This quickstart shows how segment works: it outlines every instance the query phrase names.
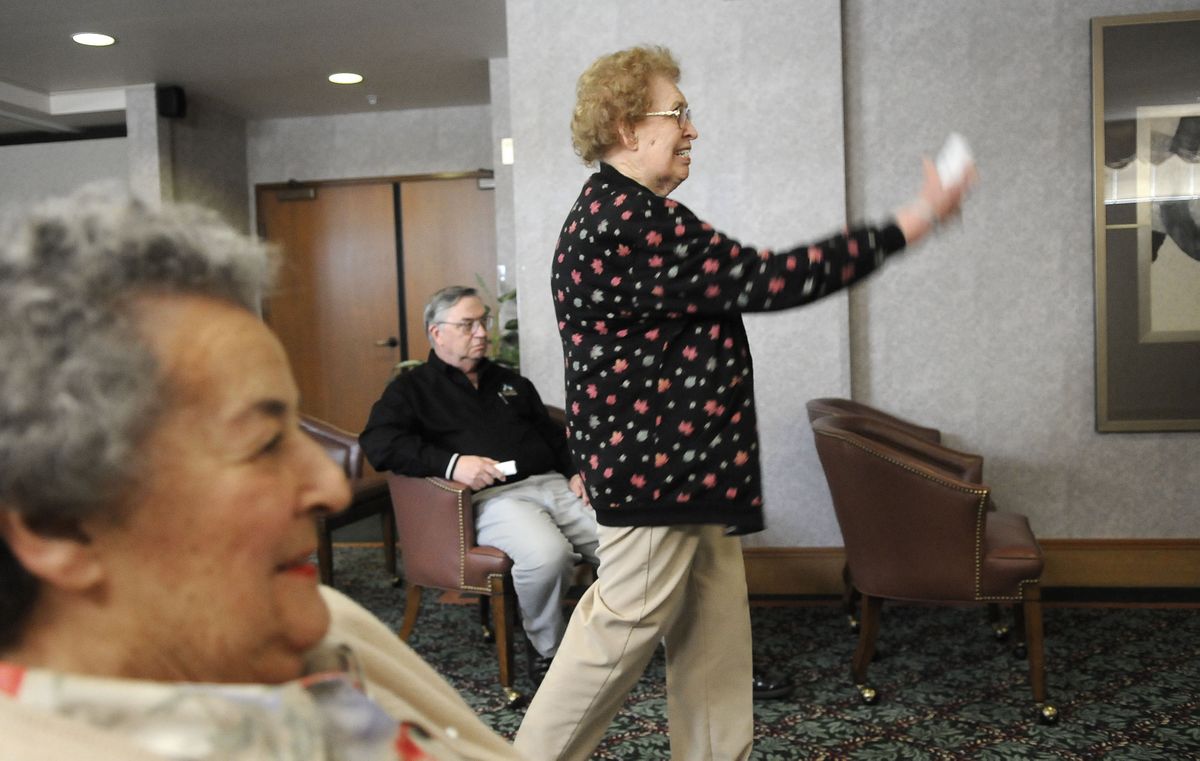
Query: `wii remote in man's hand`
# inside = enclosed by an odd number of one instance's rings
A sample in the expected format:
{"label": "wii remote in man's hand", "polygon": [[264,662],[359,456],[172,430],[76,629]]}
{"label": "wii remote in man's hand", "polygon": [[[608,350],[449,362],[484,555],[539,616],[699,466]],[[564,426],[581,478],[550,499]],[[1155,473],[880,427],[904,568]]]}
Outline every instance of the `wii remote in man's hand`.
{"label": "wii remote in man's hand", "polygon": [[509,461],[499,462],[496,466],[504,476],[513,476],[518,472],[514,460],[507,460]]}
{"label": "wii remote in man's hand", "polygon": [[967,168],[973,160],[969,145],[962,135],[956,132],[949,135],[939,152],[936,161],[936,166],[941,183],[944,187],[956,184],[960,182]]}

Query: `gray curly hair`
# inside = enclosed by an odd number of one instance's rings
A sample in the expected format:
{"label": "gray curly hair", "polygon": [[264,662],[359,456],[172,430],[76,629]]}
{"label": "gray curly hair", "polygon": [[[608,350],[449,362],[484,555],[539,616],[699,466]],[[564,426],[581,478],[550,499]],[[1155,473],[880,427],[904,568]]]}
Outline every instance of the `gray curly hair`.
{"label": "gray curly hair", "polygon": [[[0,510],[18,511],[33,530],[48,534],[75,535],[82,519],[108,513],[118,518],[117,499],[134,481],[135,451],[161,411],[165,391],[152,350],[140,339],[130,307],[131,298],[150,293],[202,294],[232,302],[254,311],[271,278],[273,258],[268,247],[233,230],[211,211],[188,205],[169,205],[155,211],[110,186],[91,186],[66,197],[44,201],[27,209],[9,212],[0,223]],[[36,586],[0,538],[0,621],[14,622],[11,630],[0,624],[0,644],[16,635],[17,613],[31,606]]]}

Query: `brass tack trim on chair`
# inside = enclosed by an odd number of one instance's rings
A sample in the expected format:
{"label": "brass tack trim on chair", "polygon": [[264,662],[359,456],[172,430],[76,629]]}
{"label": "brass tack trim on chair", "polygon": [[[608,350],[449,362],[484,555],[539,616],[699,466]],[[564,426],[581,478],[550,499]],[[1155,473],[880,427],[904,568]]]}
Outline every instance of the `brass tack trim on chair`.
{"label": "brass tack trim on chair", "polygon": [[921,477],[943,486],[954,490],[977,495],[981,497],[981,505],[985,504],[989,490],[963,487],[957,484],[946,481],[914,468],[903,462],[891,457],[872,451],[858,442],[837,434],[825,431],[821,431],[817,434],[837,438],[862,450],[872,456],[890,463]]}

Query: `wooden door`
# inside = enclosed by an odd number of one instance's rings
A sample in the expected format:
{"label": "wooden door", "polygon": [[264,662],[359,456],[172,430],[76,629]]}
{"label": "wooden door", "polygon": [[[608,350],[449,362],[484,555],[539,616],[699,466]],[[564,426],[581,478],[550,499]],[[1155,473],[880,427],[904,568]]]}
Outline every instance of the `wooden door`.
{"label": "wooden door", "polygon": [[[407,182],[401,183],[401,222],[403,246],[403,286],[407,329],[406,358],[424,359],[430,349],[424,329],[423,309],[430,296],[440,288],[450,285],[478,287],[480,278],[494,294],[497,283],[494,196],[492,191],[480,189],[476,178]],[[484,293],[485,304],[492,300]]]}
{"label": "wooden door", "polygon": [[301,411],[352,432],[360,431],[399,357],[399,350],[385,342],[400,335],[393,182],[382,181],[359,184],[321,185],[315,188],[316,197],[310,200],[281,200],[281,196],[298,194],[261,187],[258,192],[259,225],[265,237],[282,248],[282,264],[278,287],[265,303],[265,317],[287,350],[301,393]]}

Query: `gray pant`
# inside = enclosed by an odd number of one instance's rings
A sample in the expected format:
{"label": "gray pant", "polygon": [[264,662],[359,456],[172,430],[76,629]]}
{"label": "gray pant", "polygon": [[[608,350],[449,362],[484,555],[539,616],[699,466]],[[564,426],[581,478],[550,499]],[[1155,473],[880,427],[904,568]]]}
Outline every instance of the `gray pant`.
{"label": "gray pant", "polygon": [[570,491],[567,479],[557,473],[546,473],[530,477],[515,484],[494,486],[477,492],[472,499],[476,514],[476,536],[478,544],[493,546],[505,552],[513,561],[513,579],[526,635],[540,655],[550,657],[556,652],[565,628],[561,600],[568,588],[576,565],[582,560],[597,564],[597,525],[594,512]]}

